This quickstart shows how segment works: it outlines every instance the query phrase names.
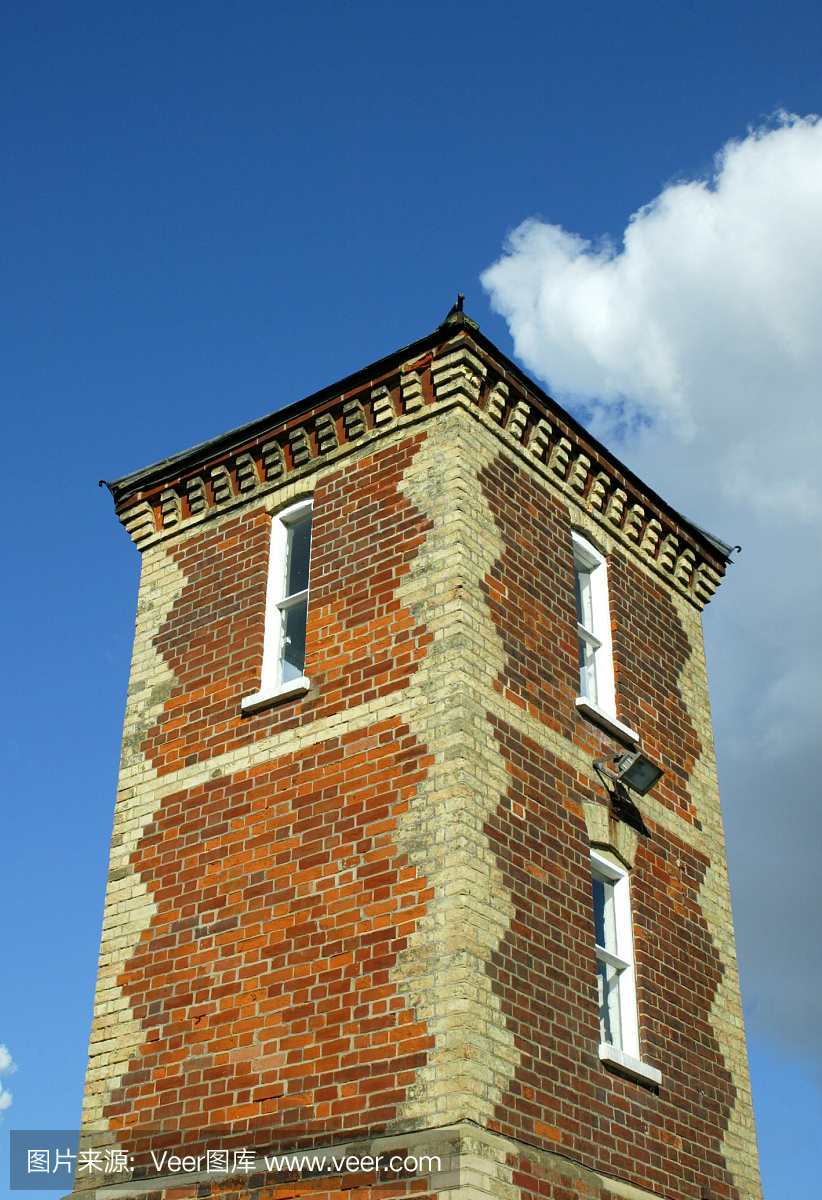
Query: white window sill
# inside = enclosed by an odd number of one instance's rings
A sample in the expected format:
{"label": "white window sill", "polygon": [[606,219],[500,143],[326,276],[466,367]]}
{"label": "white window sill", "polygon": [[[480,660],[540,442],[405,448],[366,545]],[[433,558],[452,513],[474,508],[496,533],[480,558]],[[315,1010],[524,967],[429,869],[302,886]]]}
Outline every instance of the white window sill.
{"label": "white window sill", "polygon": [[662,1081],[662,1075],[659,1070],[650,1066],[607,1043],[602,1043],[599,1047],[599,1057],[601,1061],[611,1066],[635,1080],[655,1086],[660,1086]]}
{"label": "white window sill", "polygon": [[243,698],[241,702],[241,710],[243,714],[250,714],[283,700],[303,695],[307,692],[310,686],[310,680],[304,676],[270,688],[262,689],[256,693]]}
{"label": "white window sill", "polygon": [[609,733],[617,740],[624,743],[635,745],[639,742],[639,735],[631,728],[618,720],[615,715],[610,714],[601,709],[598,705],[579,695],[575,700],[575,705],[580,714]]}

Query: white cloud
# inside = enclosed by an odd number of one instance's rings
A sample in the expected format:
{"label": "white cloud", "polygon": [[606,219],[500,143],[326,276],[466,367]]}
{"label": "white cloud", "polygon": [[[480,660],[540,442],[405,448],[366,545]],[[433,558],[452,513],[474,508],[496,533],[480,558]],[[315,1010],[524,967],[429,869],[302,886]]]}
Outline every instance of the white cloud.
{"label": "white cloud", "polygon": [[774,123],[722,148],[711,179],[676,181],[630,219],[621,248],[589,242],[541,220],[528,219],[508,236],[502,257],[481,276],[494,308],[507,319],[518,358],[674,505],[745,550],[705,615],[736,921],[747,1007],[754,1027],[796,1053],[822,1055],[820,997],[815,966],[820,960],[816,856],[822,837],[817,771],[822,711],[822,469],[822,121],[782,114]]}
{"label": "white cloud", "polygon": [[530,219],[508,236],[505,255],[481,277],[496,310],[508,320],[517,355],[562,395],[596,400],[606,415],[620,404],[626,419],[649,418],[708,449],[727,496],[802,519],[822,512],[818,465],[821,435],[819,418],[822,296],[822,121],[783,117],[775,128],[756,131],[740,142],[730,142],[718,156],[713,179],[672,184],[630,220],[621,252],[608,243],[598,248],[556,226]]}
{"label": "white cloud", "polygon": [[[17,1066],[13,1061],[11,1055],[4,1044],[0,1044],[0,1076],[6,1076],[12,1074],[17,1070]],[[6,1090],[0,1084],[0,1114],[4,1111],[9,1108],[12,1102],[12,1094]],[[0,1122],[3,1117],[0,1115]]]}

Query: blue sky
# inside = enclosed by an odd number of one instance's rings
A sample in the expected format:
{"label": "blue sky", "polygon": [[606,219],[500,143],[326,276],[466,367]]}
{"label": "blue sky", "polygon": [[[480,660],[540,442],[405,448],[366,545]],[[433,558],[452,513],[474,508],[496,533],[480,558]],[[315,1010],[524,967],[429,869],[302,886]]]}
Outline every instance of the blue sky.
{"label": "blue sky", "polygon": [[[5,1163],[9,1128],[72,1127],[79,1119],[139,567],[138,557],[96,480],[116,477],[299,398],[431,330],[462,290],[468,311],[505,352],[513,355],[516,318],[482,289],[479,276],[502,255],[506,235],[531,216],[595,242],[609,236],[618,248],[630,216],[675,181],[709,174],[717,151],[781,109],[804,116],[822,111],[822,9],[805,3],[457,3],[284,5],[273,3],[7,3],[0,6],[0,414],[3,436],[2,611],[3,919],[0,923],[0,1034],[19,1069],[1,1081],[14,1098],[0,1128],[0,1162]],[[819,1022],[812,1018],[818,960],[801,937],[784,957],[804,897],[789,890],[807,864],[786,854],[764,864],[758,832],[775,809],[762,785],[785,786],[779,754],[759,764],[757,746],[779,726],[791,627],[750,653],[752,677],[734,665],[757,638],[739,614],[752,595],[744,556],[708,611],[706,629],[766,1200],[813,1195],[822,1168]],[[732,542],[750,519],[741,503],[712,496],[672,468],[667,495]],[[817,801],[807,737],[791,751],[809,769],[792,780],[798,841],[809,842],[807,818]],[[746,738],[746,692],[752,679],[776,704],[756,745]],[[774,939],[764,939],[768,890],[793,897]],[[763,962],[803,1004],[788,1012],[763,972]],[[616,449],[632,462],[663,462],[629,439]],[[584,387],[569,401],[585,411]]]}

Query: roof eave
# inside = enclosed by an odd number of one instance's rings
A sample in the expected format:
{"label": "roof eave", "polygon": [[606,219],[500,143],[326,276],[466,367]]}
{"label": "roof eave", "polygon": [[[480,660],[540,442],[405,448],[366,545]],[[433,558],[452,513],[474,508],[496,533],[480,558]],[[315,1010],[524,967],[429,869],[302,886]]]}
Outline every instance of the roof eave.
{"label": "roof eave", "polygon": [[334,383],[310,395],[190,448],[112,481],[100,480],[108,487],[117,505],[139,491],[157,486],[218,457],[232,452],[246,443],[254,440],[270,425],[282,425],[329,400],[360,387],[370,379],[388,373],[397,361],[404,361],[421,354],[454,336],[450,327],[443,337],[443,326],[430,334]]}
{"label": "roof eave", "polygon": [[680,524],[715,557],[728,564],[734,548],[681,514],[653,490],[510,359],[460,311],[449,318],[429,334],[310,395],[200,444],[112,481],[104,481],[118,507],[138,492],[158,487],[255,441],[268,427],[281,426],[328,401],[355,390],[370,380],[383,377],[404,362],[418,357],[461,334],[471,339],[549,410],[559,414],[572,430],[621,473],[626,481]]}

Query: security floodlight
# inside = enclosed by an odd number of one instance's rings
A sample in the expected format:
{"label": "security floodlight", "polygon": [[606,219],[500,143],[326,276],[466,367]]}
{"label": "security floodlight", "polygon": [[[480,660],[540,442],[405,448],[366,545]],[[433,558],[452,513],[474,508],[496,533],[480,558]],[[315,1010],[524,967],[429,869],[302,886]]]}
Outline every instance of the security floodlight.
{"label": "security floodlight", "polygon": [[[622,783],[643,797],[660,780],[664,772],[639,749],[632,751],[623,751],[613,756],[595,760],[594,765],[598,772],[605,775],[613,781]],[[604,763],[614,763],[614,772],[599,771]]]}
{"label": "security floodlight", "polygon": [[639,794],[644,796],[662,777],[665,772],[639,750],[621,755],[616,763],[617,777],[620,781]]}

